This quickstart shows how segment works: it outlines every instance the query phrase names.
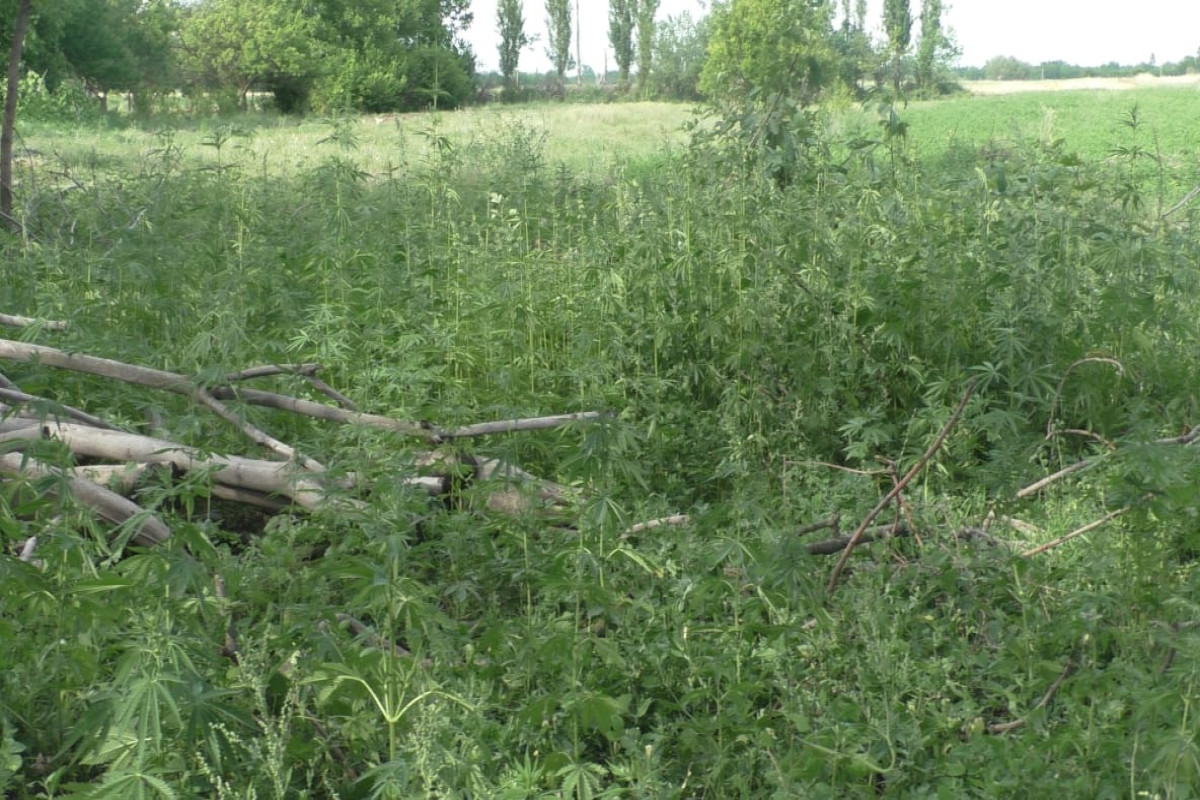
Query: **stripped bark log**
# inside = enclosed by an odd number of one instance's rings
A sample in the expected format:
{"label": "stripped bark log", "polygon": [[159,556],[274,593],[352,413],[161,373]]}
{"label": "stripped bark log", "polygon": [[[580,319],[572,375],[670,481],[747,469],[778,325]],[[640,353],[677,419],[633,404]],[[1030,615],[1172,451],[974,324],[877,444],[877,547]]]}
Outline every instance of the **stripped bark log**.
{"label": "stripped bark log", "polygon": [[14,477],[52,477],[63,478],[76,500],[93,511],[100,518],[115,525],[129,523],[135,526],[132,541],[143,546],[152,546],[171,537],[170,529],[160,520],[131,501],[114,492],[81,477],[65,475],[55,467],[43,464],[36,459],[25,457],[18,453],[0,454],[0,472]]}

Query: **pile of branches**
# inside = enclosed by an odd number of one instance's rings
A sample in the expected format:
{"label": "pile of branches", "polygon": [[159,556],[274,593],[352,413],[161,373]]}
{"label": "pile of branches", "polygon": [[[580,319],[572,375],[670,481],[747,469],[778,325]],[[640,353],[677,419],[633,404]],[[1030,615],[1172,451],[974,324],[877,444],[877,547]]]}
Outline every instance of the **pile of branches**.
{"label": "pile of branches", "polygon": [[[165,434],[155,436],[124,430],[100,417],[26,392],[0,372],[0,476],[19,478],[54,476],[83,504],[108,523],[133,525],[132,542],[148,547],[170,538],[171,528],[160,518],[129,499],[149,470],[168,469],[176,478],[201,472],[210,477],[212,497],[275,512],[290,508],[311,511],[330,508],[348,511],[364,506],[354,495],[362,489],[355,474],[332,477],[324,465],[248,422],[228,405],[229,401],[278,409],[338,423],[371,427],[420,441],[428,448],[413,456],[411,473],[394,479],[436,497],[446,495],[465,477],[486,487],[486,510],[509,515],[561,509],[573,499],[567,488],[495,459],[457,456],[449,445],[458,440],[491,434],[550,429],[602,419],[601,411],[486,422],[449,429],[365,412],[318,377],[319,364],[290,364],[255,367],[224,376],[223,382],[206,385],[188,376],[24,342],[0,339],[0,360],[31,363],[103,377],[186,396],[228,422],[264,453],[262,457],[214,454],[170,440]],[[299,375],[334,402],[330,404],[244,387],[247,380],[282,374]],[[49,439],[63,443],[79,466],[65,467],[44,463],[25,452],[29,443]],[[0,323],[12,325],[36,324],[25,318],[0,315]],[[45,328],[56,328],[63,323],[39,323]]]}

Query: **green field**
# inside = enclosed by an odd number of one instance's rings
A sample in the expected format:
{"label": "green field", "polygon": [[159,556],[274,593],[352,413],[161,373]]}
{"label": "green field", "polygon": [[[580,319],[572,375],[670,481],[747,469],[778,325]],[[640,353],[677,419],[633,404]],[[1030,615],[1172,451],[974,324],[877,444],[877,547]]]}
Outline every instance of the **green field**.
{"label": "green field", "polygon": [[[149,473],[130,494],[173,532],[154,548],[133,543],[141,518],[113,527],[65,490],[64,471],[82,460],[54,438],[0,436],[0,455],[15,456],[0,490],[0,788],[9,798],[504,798],[1193,797],[1200,793],[1198,580],[1200,464],[1194,439],[1200,371],[1200,201],[1175,206],[1198,182],[1195,93],[1152,91],[957,98],[896,109],[908,132],[888,137],[873,107],[776,119],[708,117],[690,134],[691,108],[661,104],[517,107],[383,118],[178,120],[72,129],[33,122],[21,130],[17,233],[4,233],[0,312],[70,324],[3,329],[14,339],[179,373],[216,393],[235,371],[266,364],[321,363],[320,377],[366,412],[418,423],[410,434],[320,420],[222,395],[240,417],[326,467],[311,473],[330,501],[266,514],[215,496],[213,469]],[[39,400],[24,407],[48,424],[66,403],[117,427],[213,453],[271,457],[193,398],[66,371],[38,361],[0,360],[0,374]],[[431,441],[423,430],[578,412],[604,415],[553,429]],[[494,500],[507,486],[470,466],[497,458],[563,488],[552,505],[530,492],[503,509]],[[900,491],[839,575],[830,556],[893,488]],[[302,376],[282,374],[247,385],[328,403]],[[438,496],[405,479],[442,470]],[[1021,488],[1080,462],[1086,466],[1036,491]],[[50,466],[42,477],[20,471],[20,453]]]}

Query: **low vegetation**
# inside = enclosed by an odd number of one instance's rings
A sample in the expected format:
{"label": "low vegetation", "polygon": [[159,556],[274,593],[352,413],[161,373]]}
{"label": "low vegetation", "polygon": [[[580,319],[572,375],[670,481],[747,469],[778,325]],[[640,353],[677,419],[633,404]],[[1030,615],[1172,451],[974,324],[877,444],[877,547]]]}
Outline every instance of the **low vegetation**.
{"label": "low vegetation", "polygon": [[[563,428],[434,441],[359,425],[341,425],[231,400],[244,419],[343,477],[344,502],[266,513],[216,499],[212,471],[149,473],[131,495],[173,532],[156,547],[132,542],[139,520],[113,528],[63,489],[63,472],[78,462],[62,440],[0,439],[0,449],[49,466],[43,477],[17,471],[0,485],[0,788],[11,798],[292,797],[1193,797],[1200,782],[1197,714],[1197,379],[1200,369],[1196,168],[1179,122],[1150,96],[1127,97],[1088,134],[1064,111],[1045,127],[956,128],[957,101],[828,118],[778,101],[711,114],[681,135],[664,107],[600,108],[579,135],[556,126],[567,110],[144,129],[31,129],[21,143],[18,234],[5,234],[0,312],[70,324],[13,328],[13,338],[191,376],[205,388],[253,365],[320,363],[322,380],[368,412],[447,430],[486,420],[604,411]],[[51,423],[66,405],[210,454],[263,455],[239,430],[185,397],[62,370],[36,361],[2,360],[0,372],[36,402],[2,401]],[[432,449],[464,466],[499,459],[566,488],[560,504],[513,515],[487,508],[490,486],[469,468],[440,497],[404,480]],[[623,151],[599,146],[626,112],[658,120]],[[837,576],[832,558],[889,493],[894,496]],[[260,378],[261,387],[320,400],[299,375]],[[971,101],[1008,118],[1006,99]]]}

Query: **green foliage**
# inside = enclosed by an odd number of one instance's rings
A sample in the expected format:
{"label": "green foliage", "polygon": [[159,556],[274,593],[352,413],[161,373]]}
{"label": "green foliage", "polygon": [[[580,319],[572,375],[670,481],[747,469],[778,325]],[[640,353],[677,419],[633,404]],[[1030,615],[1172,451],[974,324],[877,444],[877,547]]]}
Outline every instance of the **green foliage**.
{"label": "green foliage", "polygon": [[831,8],[827,0],[752,0],[748,2],[724,3],[714,6],[709,23],[708,55],[701,76],[701,89],[710,97],[741,99],[755,93],[764,95],[787,94],[807,102],[833,78],[833,53],[831,43]]}
{"label": "green foliage", "polygon": [[546,0],[545,6],[547,35],[547,53],[554,67],[555,73],[560,84],[564,81],[567,70],[574,68],[575,62],[571,55],[572,35],[573,30],[572,23],[571,0]]}
{"label": "green foliage", "polygon": [[498,28],[500,35],[500,67],[505,83],[506,88],[511,90],[516,88],[516,78],[520,52],[530,44],[532,40],[524,33],[524,21],[522,7],[522,0],[501,0],[498,5]]}
{"label": "green foliage", "polygon": [[248,94],[253,88],[266,89],[272,80],[282,78],[305,79],[311,76],[319,53],[315,41],[316,30],[313,18],[293,3],[280,0],[207,0],[192,9],[184,18],[180,33],[180,45],[185,56],[185,67],[193,82],[207,89],[229,88],[236,91],[239,106],[246,111]]}
{"label": "green foliage", "polygon": [[700,99],[699,81],[706,54],[707,44],[708,16],[696,21],[687,11],[672,16],[656,24],[654,48],[654,64],[652,78],[655,94],[664,98],[693,101]]}
{"label": "green foliage", "polygon": [[635,56],[634,33],[638,0],[609,0],[609,42],[613,50],[618,69],[621,91],[628,89],[630,71]]}
{"label": "green foliage", "polygon": [[909,0],[884,0],[883,17],[883,26],[888,39],[887,48],[891,58],[893,70],[893,88],[896,93],[900,93],[902,76],[902,60],[907,53],[911,42],[911,31],[913,22]]}
{"label": "green foliage", "polygon": [[[882,106],[859,126],[766,93],[699,121],[691,146],[596,169],[593,148],[567,164],[534,116],[491,116],[464,134],[456,114],[406,119],[405,130],[348,117],[280,126],[119,133],[127,151],[96,135],[82,153],[36,128],[30,146],[59,153],[61,184],[20,187],[27,238],[2,241],[15,280],[0,283],[0,309],[73,321],[69,331],[36,333],[65,348],[207,375],[267,362],[323,361],[326,379],[373,411],[446,424],[602,407],[616,413],[599,424],[479,441],[472,446],[579,489],[565,526],[483,512],[484,485],[468,486],[449,510],[402,484],[420,447],[389,435],[243,406],[250,419],[370,488],[356,513],[282,514],[244,535],[212,500],[206,477],[143,486],[138,500],[169,518],[176,537],[152,551],[123,545],[50,481],[0,482],[0,641],[0,750],[0,787],[10,797],[878,797],[1188,796],[1195,784],[1197,449],[1154,441],[1193,426],[1200,348],[1195,207],[1160,217],[1155,200],[1163,163],[1180,163],[1166,190],[1200,181],[1181,154],[1192,144],[1153,97],[1113,114],[1095,156],[1054,135],[945,140],[959,113],[978,119],[990,105]],[[842,510],[844,529],[892,485],[878,459],[905,467],[928,446],[972,376],[979,387],[961,422],[905,497],[921,538],[863,546],[832,603],[822,588],[828,571],[796,527]],[[3,371],[22,386],[137,428],[156,415],[181,439],[225,453],[247,446],[226,426],[178,399],[21,363]],[[1097,465],[1030,501],[1011,499],[1021,483],[1090,455]],[[1016,554],[1130,502],[1136,507],[1107,526],[1033,559]],[[631,522],[686,509],[688,524],[627,533]],[[66,465],[63,449],[39,441],[30,454]],[[237,663],[220,654],[231,620],[240,643]],[[954,535],[997,511],[989,535]],[[307,136],[322,144],[282,152],[281,143]],[[283,375],[275,389],[305,391]],[[33,559],[17,556],[35,534]]]}
{"label": "green foliage", "polygon": [[650,96],[653,78],[652,72],[656,26],[655,19],[659,4],[659,0],[636,0],[636,6],[634,12],[636,31],[638,71],[638,79],[641,95]]}
{"label": "green foliage", "polygon": [[945,39],[942,29],[941,20],[943,10],[941,0],[922,0],[920,37],[917,53],[917,85],[925,96],[931,95],[934,85],[934,74],[935,60],[939,52],[943,47]]}

